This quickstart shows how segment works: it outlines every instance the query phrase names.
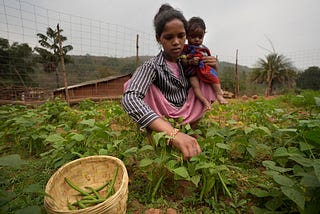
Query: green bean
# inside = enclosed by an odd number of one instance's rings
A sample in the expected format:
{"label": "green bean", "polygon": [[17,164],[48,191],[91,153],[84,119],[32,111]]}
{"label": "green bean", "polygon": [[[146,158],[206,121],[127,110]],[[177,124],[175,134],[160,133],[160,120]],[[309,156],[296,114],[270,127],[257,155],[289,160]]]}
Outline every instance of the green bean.
{"label": "green bean", "polygon": [[82,199],[89,200],[93,200],[98,199],[92,195],[88,195],[90,196],[83,196]]}
{"label": "green bean", "polygon": [[77,207],[73,206],[73,203],[72,205],[69,201],[67,204],[67,205],[70,211],[71,210],[76,210],[76,208]]}
{"label": "green bean", "polygon": [[112,180],[111,185],[110,185],[106,194],[105,198],[108,198],[111,194],[113,190],[116,179],[118,174],[119,166],[117,166],[115,172],[115,173]]}
{"label": "green bean", "polygon": [[108,181],[99,187],[95,189],[98,193],[100,191],[110,184],[110,180],[108,180]]}
{"label": "green bean", "polygon": [[78,201],[77,203],[81,209],[87,208],[86,204],[85,206],[81,201]]}
{"label": "green bean", "polygon": [[78,201],[78,203],[87,204],[92,204],[90,205],[94,204],[97,204],[102,202],[106,200],[104,199],[99,199],[91,200],[87,200],[81,199],[83,200]]}
{"label": "green bean", "polygon": [[86,196],[90,195],[90,194],[76,185],[69,179],[66,177],[65,176],[65,181],[74,189],[76,190],[83,195],[87,195]]}
{"label": "green bean", "polygon": [[98,199],[103,199],[101,195],[99,194],[100,193],[93,188],[91,187],[84,187],[90,190],[91,191],[90,194],[92,192],[96,197]]}

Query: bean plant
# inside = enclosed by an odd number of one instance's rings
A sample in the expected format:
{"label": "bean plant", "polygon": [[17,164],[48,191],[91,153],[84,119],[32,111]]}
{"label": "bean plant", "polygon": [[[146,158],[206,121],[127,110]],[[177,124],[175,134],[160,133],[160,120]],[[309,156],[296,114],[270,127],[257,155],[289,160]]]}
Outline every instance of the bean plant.
{"label": "bean plant", "polygon": [[45,213],[43,206],[44,188],[51,175],[61,166],[75,159],[92,155],[110,155],[120,158],[126,165],[130,180],[129,184],[128,213],[136,213],[138,208],[134,204],[140,204],[146,208],[151,207],[163,209],[171,207],[182,213],[279,213],[318,213],[320,203],[320,111],[320,93],[307,91],[298,95],[290,94],[271,99],[260,98],[255,100],[232,101],[226,106],[215,104],[194,129],[189,124],[181,125],[181,120],[167,120],[182,132],[196,137],[202,149],[201,154],[186,161],[177,149],[167,145],[167,136],[163,133],[154,133],[143,130],[124,112],[119,101],[107,101],[95,102],[86,100],[74,105],[69,105],[62,100],[54,100],[38,106],[0,105],[0,213]]}

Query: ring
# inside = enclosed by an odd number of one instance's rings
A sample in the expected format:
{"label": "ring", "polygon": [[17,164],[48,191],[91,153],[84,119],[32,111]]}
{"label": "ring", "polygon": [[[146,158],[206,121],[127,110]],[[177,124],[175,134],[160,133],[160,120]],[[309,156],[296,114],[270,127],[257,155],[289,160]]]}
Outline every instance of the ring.
{"label": "ring", "polygon": [[198,152],[197,148],[195,147],[193,147],[194,152]]}

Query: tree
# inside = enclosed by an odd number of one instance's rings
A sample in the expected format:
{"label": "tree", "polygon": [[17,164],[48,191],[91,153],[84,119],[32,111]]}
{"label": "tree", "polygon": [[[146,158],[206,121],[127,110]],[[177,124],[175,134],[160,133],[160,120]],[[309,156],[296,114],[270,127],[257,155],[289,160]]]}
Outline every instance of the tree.
{"label": "tree", "polygon": [[268,96],[272,95],[273,89],[275,84],[279,84],[283,86],[287,83],[287,87],[292,88],[295,81],[296,74],[296,70],[289,59],[284,56],[280,54],[274,53],[269,53],[265,59],[259,58],[257,62],[256,66],[253,70],[251,78],[251,81],[262,84],[262,83],[266,83],[266,88],[265,95]]}
{"label": "tree", "polygon": [[[65,42],[67,39],[67,37],[61,35],[62,29],[61,30],[60,28],[58,33],[58,29],[53,30],[52,28],[48,27],[47,30],[46,35],[39,33],[36,35],[38,36],[40,40],[38,41],[42,47],[34,47],[35,51],[39,53],[40,57],[39,61],[43,64],[43,67],[46,72],[55,72],[56,74],[56,86],[59,87],[59,78],[58,67],[61,60],[59,46],[59,35],[60,33],[61,42]],[[70,45],[65,45],[67,46],[62,46],[63,57],[64,61],[66,64],[71,62],[71,57],[66,54],[74,48]]]}
{"label": "tree", "polygon": [[320,76],[320,68],[316,66],[312,66],[312,67],[307,68],[304,72],[298,75],[297,82],[297,86],[302,89],[309,89],[316,90],[320,90],[320,82],[319,84]]}
{"label": "tree", "polygon": [[29,74],[34,72],[34,65],[32,53],[32,48],[28,46],[29,45],[25,43],[21,44],[14,42],[11,46],[6,38],[0,38],[0,73],[1,77],[0,80],[3,85],[12,85],[25,86],[28,84],[33,83],[29,75]]}

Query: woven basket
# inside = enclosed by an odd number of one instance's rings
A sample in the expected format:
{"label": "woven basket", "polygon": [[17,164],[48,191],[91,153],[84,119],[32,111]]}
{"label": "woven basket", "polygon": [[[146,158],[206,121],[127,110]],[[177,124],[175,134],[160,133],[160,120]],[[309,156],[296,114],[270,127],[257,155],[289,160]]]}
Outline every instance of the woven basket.
{"label": "woven basket", "polygon": [[[126,210],[128,194],[128,176],[126,168],[122,161],[117,158],[110,156],[88,156],[90,157],[81,158],[68,163],[63,166],[55,172],[46,185],[45,192],[52,197],[45,196],[44,201],[44,206],[48,214],[70,214],[74,213],[85,214],[125,214]],[[72,203],[79,199],[79,193],[67,184],[64,179],[67,177],[77,185],[82,188],[88,186],[96,188],[102,185],[107,181],[113,178],[117,166],[119,166],[118,174],[114,186],[116,192],[105,201],[94,206],[76,210],[70,210],[67,206],[68,202]]]}

